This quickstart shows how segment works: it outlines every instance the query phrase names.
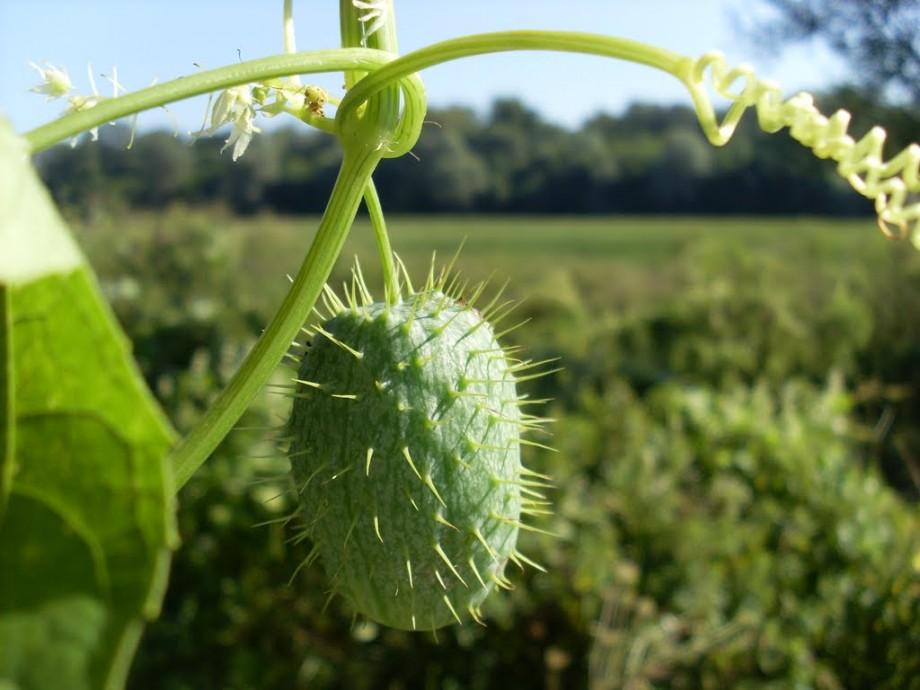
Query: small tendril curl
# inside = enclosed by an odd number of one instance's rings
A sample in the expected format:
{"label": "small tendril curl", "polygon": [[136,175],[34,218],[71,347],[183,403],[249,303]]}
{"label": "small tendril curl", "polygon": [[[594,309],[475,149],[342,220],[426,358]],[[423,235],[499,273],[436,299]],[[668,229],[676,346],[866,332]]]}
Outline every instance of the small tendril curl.
{"label": "small tendril curl", "polygon": [[[920,249],[920,203],[915,195],[920,191],[920,146],[914,142],[886,162],[882,155],[887,133],[880,127],[874,127],[858,141],[846,133],[852,116],[842,108],[828,118],[818,110],[809,94],[800,93],[784,100],[776,83],[758,78],[750,66],[744,64],[730,69],[723,55],[716,51],[706,53],[695,60],[688,60],[680,76],[690,92],[703,130],[712,145],[721,146],[729,141],[745,111],[752,106],[756,109],[759,127],[770,134],[787,126],[793,138],[821,158],[829,158],[837,162],[837,171],[860,194],[874,201],[880,229],[888,238],[909,239]],[[715,94],[732,102],[721,121],[717,118],[707,88],[707,83]]]}

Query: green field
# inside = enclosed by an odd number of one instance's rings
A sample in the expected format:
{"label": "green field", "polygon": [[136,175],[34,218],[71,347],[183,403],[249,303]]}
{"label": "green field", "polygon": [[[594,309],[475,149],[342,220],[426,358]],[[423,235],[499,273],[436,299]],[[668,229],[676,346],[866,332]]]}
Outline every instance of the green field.
{"label": "green field", "polygon": [[[908,244],[887,241],[871,219],[700,217],[647,217],[395,216],[388,221],[393,246],[415,276],[424,276],[434,251],[441,262],[449,260],[463,243],[457,267],[473,281],[495,276],[499,283],[509,278],[512,293],[522,296],[549,278],[569,280],[590,306],[635,306],[682,288],[697,256],[715,253],[752,253],[807,270],[811,267],[835,267],[843,277],[854,272],[880,270],[894,257],[914,261]],[[286,287],[284,276],[297,270],[320,218],[316,217],[234,216],[176,209],[164,215],[138,214],[110,221],[85,232],[90,254],[104,264],[111,260],[110,239],[116,233],[120,243],[145,242],[152,235],[164,233],[180,239],[183,227],[194,226],[196,232],[211,232],[216,245],[228,247],[242,294],[257,296],[270,304],[281,298]],[[369,223],[360,217],[348,240],[334,276],[336,284],[348,275],[351,258],[357,254],[370,284],[380,286],[379,271]]]}
{"label": "green field", "polygon": [[[528,411],[555,419],[550,442],[559,452],[524,447],[525,463],[555,478],[554,514],[540,523],[559,537],[525,533],[521,548],[550,572],[508,570],[516,588],[486,601],[487,628],[467,624],[426,636],[394,631],[357,619],[341,597],[328,597],[328,581],[319,565],[300,568],[311,547],[285,519],[297,502],[284,477],[288,464],[273,428],[284,422],[289,399],[266,392],[180,495],[181,548],[176,554],[162,616],[146,631],[128,687],[155,690],[202,688],[487,689],[500,687],[585,689],[786,688],[920,690],[920,424],[920,251],[885,239],[869,219],[398,217],[389,221],[393,245],[419,280],[426,274],[432,251],[445,261],[466,241],[457,267],[473,282],[492,276],[492,292],[509,278],[508,296],[524,300],[503,326],[530,320],[504,339],[536,359],[558,358],[562,371],[521,386],[534,399],[551,398]],[[279,303],[311,240],[317,218],[233,215],[176,207],[162,213],[100,217],[77,228],[150,386],[179,430],[190,427],[235,370]],[[380,291],[380,273],[369,226],[359,220],[336,270],[334,284],[347,279],[352,255],[359,254],[367,282]],[[276,383],[288,381],[292,371],[279,366]]]}

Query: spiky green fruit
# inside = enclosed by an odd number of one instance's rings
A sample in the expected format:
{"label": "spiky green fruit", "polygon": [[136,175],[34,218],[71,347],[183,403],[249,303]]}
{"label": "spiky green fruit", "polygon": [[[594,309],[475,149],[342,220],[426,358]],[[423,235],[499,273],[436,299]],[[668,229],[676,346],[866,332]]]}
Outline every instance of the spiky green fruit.
{"label": "spiky green fruit", "polygon": [[431,287],[397,304],[369,303],[332,306],[336,314],[311,330],[315,336],[301,362],[290,424],[292,470],[309,533],[333,586],[360,614],[397,629],[434,630],[468,615],[479,622],[479,607],[494,586],[509,587],[504,571],[507,560],[523,558],[515,549],[522,507],[523,470],[520,459],[522,419],[512,364],[479,311]]}

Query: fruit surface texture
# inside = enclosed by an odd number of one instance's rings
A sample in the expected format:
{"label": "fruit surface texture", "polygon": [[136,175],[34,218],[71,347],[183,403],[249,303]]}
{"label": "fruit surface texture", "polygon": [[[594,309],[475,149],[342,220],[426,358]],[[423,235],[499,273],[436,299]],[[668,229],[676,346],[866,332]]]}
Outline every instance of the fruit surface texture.
{"label": "fruit surface texture", "polygon": [[476,309],[433,288],[413,295],[395,304],[350,300],[350,306],[338,303],[337,313],[311,329],[312,341],[301,358],[290,424],[292,472],[308,532],[334,588],[356,611],[377,622],[400,629],[430,630],[467,619],[480,620],[480,605],[493,588],[511,586],[503,574],[507,561],[514,558],[522,506],[520,447],[521,419],[512,362],[498,343],[492,329]]}

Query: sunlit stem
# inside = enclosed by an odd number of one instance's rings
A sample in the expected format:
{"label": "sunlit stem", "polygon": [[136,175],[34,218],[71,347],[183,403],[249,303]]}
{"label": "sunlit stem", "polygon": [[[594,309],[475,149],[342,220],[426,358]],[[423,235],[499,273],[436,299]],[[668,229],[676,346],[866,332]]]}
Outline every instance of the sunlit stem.
{"label": "sunlit stem", "polygon": [[[295,29],[293,17],[293,0],[284,0],[283,15],[283,49],[285,54],[292,54],[296,52],[296,46]],[[295,85],[300,86],[301,82],[297,74],[290,76],[290,82]]]}
{"label": "sunlit stem", "polygon": [[[362,45],[363,32],[361,24],[357,17],[356,9],[350,0],[339,0],[340,37],[342,47],[357,47]],[[351,89],[366,73],[352,69],[344,71],[345,89]]]}
{"label": "sunlit stem", "polygon": [[473,35],[434,44],[407,54],[369,75],[348,92],[342,103],[342,109],[355,108],[375,93],[391,85],[395,79],[435,65],[465,57],[491,53],[528,50],[571,52],[611,57],[654,67],[680,78],[680,66],[690,60],[675,53],[629,40],[583,33],[533,30],[529,31],[510,31]]}
{"label": "sunlit stem", "polygon": [[371,180],[366,187],[364,195],[365,203],[373,230],[378,254],[381,262],[384,284],[385,300],[387,304],[394,304],[400,302],[400,293],[397,278],[397,272],[390,243],[385,220],[379,198],[374,184]]}
{"label": "sunlit stem", "polygon": [[[177,488],[181,488],[206,460],[240,417],[282,359],[310,312],[331,272],[353,222],[362,197],[370,189],[372,194],[369,205],[372,215],[380,213],[375,191],[370,186],[372,173],[392,142],[416,140],[425,108],[424,91],[419,78],[412,76],[402,86],[406,101],[402,119],[399,112],[399,87],[395,84],[369,99],[366,108],[337,113],[336,129],[344,151],[342,167],[313,243],[282,305],[236,374],[191,433],[170,453]],[[367,63],[354,62],[339,69],[367,69]],[[393,56],[379,51],[371,51],[385,61]],[[392,256],[386,239],[382,254]],[[374,222],[376,228],[384,228],[378,217]],[[335,54],[361,49],[343,48]]]}
{"label": "sunlit stem", "polygon": [[376,50],[361,48],[341,48],[327,50],[309,51],[257,59],[192,74],[115,98],[105,99],[92,108],[71,113],[25,134],[33,153],[41,151],[90,129],[142,111],[163,106],[173,102],[239,85],[293,75],[340,71],[354,68],[372,70],[393,59],[392,55]]}
{"label": "sunlit stem", "polygon": [[345,148],[343,161],[336,183],[313,242],[284,302],[235,375],[193,430],[169,454],[174,473],[176,490],[180,489],[206,460],[238,420],[258,392],[268,380],[301,328],[329,276],[353,222],[365,188],[380,158],[379,152],[371,148]]}
{"label": "sunlit stem", "polygon": [[[597,55],[644,64],[668,73],[680,80],[690,92],[701,127],[711,143],[720,146],[728,142],[746,109],[755,108],[761,128],[771,133],[788,126],[791,136],[817,156],[834,160],[839,174],[859,193],[875,202],[880,229],[890,237],[910,237],[920,249],[920,172],[920,144],[911,144],[886,161],[883,150],[886,134],[883,128],[875,127],[859,140],[845,133],[851,116],[842,110],[829,117],[823,116],[806,93],[783,99],[776,84],[758,79],[749,66],[729,67],[720,53],[709,53],[695,59],[629,40],[589,34],[549,31],[511,31],[468,36],[431,45],[396,59],[359,82],[347,94],[339,108],[339,114],[361,108],[364,101],[381,90],[390,88],[394,80],[434,65],[473,55],[520,50],[548,50]],[[724,115],[718,117],[712,103],[711,90],[730,103]],[[400,141],[400,152],[411,148],[416,141],[406,138]]]}
{"label": "sunlit stem", "polygon": [[[362,11],[355,7],[351,0],[340,0],[340,30],[342,46],[346,48],[363,45],[386,51],[394,55],[397,51],[396,24],[391,11],[385,23],[370,36],[367,36],[359,16]],[[365,191],[365,200],[374,234],[383,274],[385,300],[387,304],[395,304],[400,298],[397,274],[380,200],[372,181]],[[351,89],[360,79],[366,77],[365,73],[352,70],[345,72],[346,87]],[[380,94],[385,97],[384,107],[398,107],[398,91]]]}

